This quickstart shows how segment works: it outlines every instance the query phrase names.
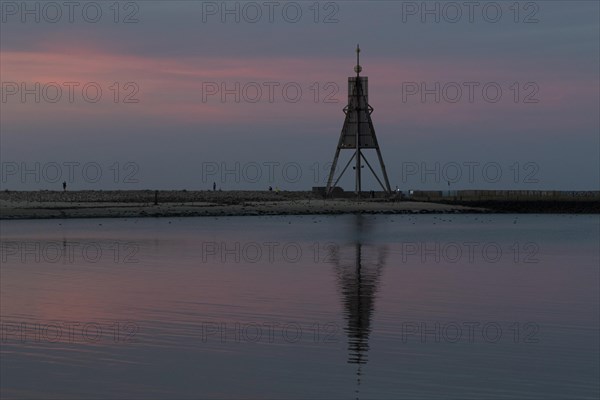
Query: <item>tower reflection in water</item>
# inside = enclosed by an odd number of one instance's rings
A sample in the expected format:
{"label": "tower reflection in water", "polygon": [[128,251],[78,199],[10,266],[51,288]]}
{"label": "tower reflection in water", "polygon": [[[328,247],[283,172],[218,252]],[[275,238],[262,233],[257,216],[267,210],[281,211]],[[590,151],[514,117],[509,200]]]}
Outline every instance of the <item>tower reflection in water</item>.
{"label": "tower reflection in water", "polygon": [[368,362],[369,338],[371,330],[371,320],[375,305],[375,299],[380,279],[387,256],[387,246],[370,244],[369,237],[369,223],[363,215],[356,215],[352,229],[353,237],[351,241],[332,248],[330,256],[337,278],[338,288],[342,296],[346,325],[344,330],[348,338],[348,363],[357,365],[357,385],[360,385],[361,373],[361,366]]}

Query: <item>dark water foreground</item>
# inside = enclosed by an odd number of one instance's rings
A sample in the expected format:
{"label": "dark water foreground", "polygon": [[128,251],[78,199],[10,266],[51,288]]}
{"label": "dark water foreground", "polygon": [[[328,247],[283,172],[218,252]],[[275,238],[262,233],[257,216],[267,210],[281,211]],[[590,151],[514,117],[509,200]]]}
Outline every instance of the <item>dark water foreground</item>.
{"label": "dark water foreground", "polygon": [[599,398],[599,217],[595,215],[478,215],[319,216],[5,221],[0,224],[2,260],[0,272],[0,398],[148,399],[227,398],[321,399],[326,398],[429,399],[445,398],[478,399],[558,399]]}

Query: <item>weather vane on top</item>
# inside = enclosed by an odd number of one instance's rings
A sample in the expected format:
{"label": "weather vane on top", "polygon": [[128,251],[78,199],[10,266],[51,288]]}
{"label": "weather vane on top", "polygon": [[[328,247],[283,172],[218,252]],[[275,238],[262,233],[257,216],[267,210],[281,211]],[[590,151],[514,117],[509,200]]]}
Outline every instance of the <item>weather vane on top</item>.
{"label": "weather vane on top", "polygon": [[356,52],[357,54],[357,63],[354,69],[354,70],[357,74],[357,76],[359,75],[362,70],[362,68],[359,61],[360,51],[361,51],[359,45],[357,44]]}

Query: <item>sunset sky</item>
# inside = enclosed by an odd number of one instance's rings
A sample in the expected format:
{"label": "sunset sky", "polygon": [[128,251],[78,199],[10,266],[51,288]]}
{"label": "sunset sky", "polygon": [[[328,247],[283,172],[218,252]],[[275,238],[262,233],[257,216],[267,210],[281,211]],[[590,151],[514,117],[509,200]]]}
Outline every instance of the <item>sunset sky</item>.
{"label": "sunset sky", "polygon": [[[324,183],[343,123],[348,77],[353,75],[356,43],[360,43],[363,75],[369,77],[369,103],[374,107],[373,120],[393,188],[410,189],[523,189],[598,190],[600,182],[600,49],[599,2],[593,1],[478,2],[471,11],[462,3],[426,2],[432,13],[426,14],[422,2],[381,1],[291,2],[251,2],[153,1],[117,2],[82,2],[71,11],[61,1],[47,7],[45,2],[2,2],[0,33],[2,189],[58,189],[64,179],[72,189],[209,189],[214,181],[224,190],[264,190],[269,185],[290,190],[305,190]],[[91,162],[103,175],[93,183],[81,169]],[[351,179],[341,182],[346,190],[353,189]],[[75,165],[72,178],[64,164]],[[377,187],[367,178],[365,190]],[[56,87],[62,88],[62,98],[56,99]],[[422,98],[421,87],[433,91]],[[89,101],[102,89],[97,102]],[[22,88],[37,92],[23,95]],[[222,88],[231,90],[223,97]]]}

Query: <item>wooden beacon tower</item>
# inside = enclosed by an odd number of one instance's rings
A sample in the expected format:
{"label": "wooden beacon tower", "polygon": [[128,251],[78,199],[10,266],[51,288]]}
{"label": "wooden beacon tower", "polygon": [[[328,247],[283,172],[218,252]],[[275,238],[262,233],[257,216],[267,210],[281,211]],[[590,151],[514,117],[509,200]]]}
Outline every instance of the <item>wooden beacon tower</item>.
{"label": "wooden beacon tower", "polygon": [[[327,182],[326,195],[331,196],[333,190],[353,160],[355,161],[355,194],[360,198],[361,190],[361,178],[362,160],[366,164],[386,193],[391,194],[391,189],[383,160],[376,136],[371,116],[374,109],[368,104],[368,77],[360,77],[362,69],[359,62],[360,50],[358,44],[356,49],[357,59],[357,64],[354,69],[356,76],[348,78],[348,104],[343,110],[346,116]],[[366,149],[375,149],[378,157],[384,182],[383,183],[368,161],[363,152]],[[354,150],[354,153],[335,181],[334,178],[341,149],[342,150]]]}

